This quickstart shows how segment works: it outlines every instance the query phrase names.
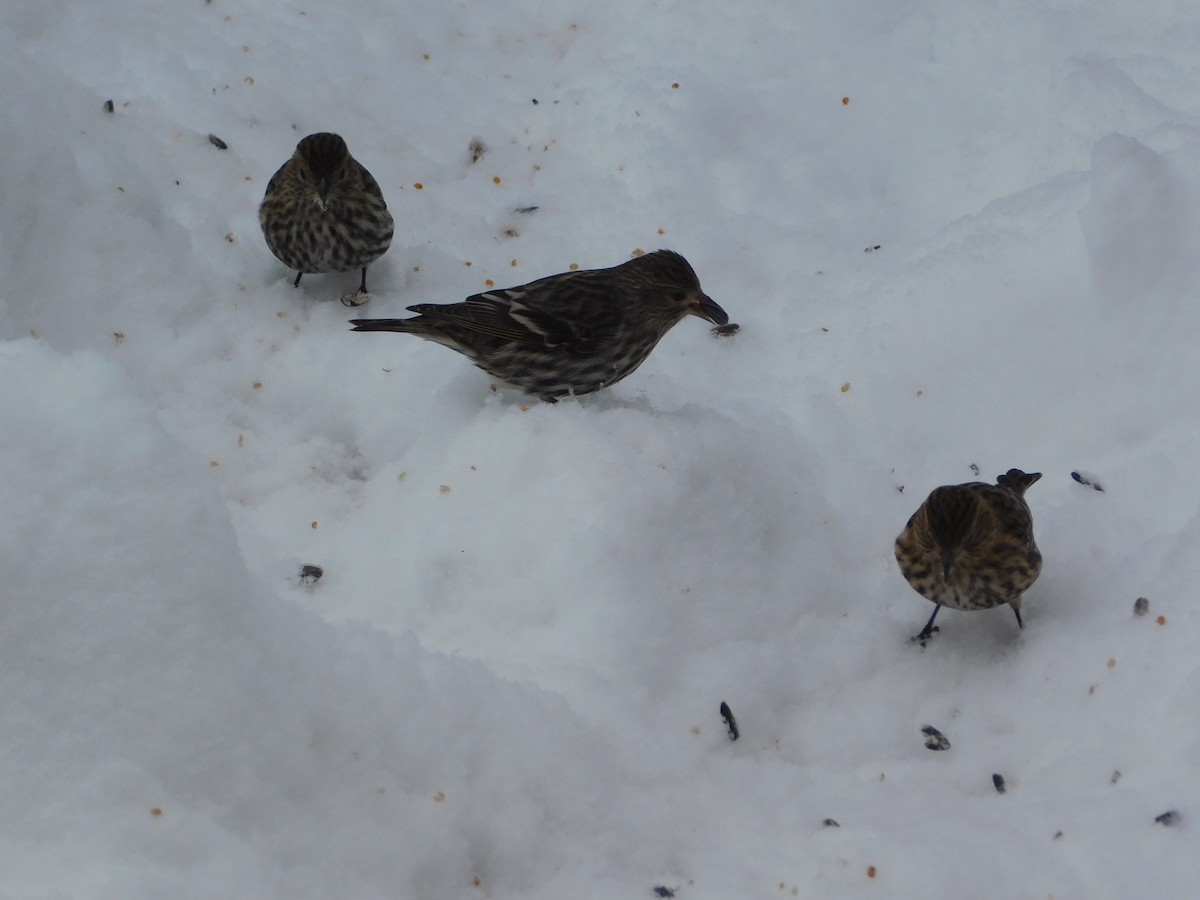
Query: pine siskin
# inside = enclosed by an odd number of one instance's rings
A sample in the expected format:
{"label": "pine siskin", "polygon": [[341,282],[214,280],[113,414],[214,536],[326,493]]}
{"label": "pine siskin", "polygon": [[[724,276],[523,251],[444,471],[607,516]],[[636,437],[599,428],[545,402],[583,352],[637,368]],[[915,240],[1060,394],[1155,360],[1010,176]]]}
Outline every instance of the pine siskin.
{"label": "pine siskin", "polygon": [[366,267],[386,252],[393,238],[393,222],[378,184],[368,171],[351,156],[343,138],[333,133],[314,133],[300,140],[292,157],[271,177],[258,215],[268,247],[288,267],[299,270],[293,286],[298,286],[303,273],[321,273],[362,268],[360,294],[366,294]]}
{"label": "pine siskin", "polygon": [[1030,510],[1024,499],[1025,491],[1042,476],[1012,468],[993,485],[977,482],[936,488],[909,521],[895,543],[895,554],[904,577],[917,592],[938,605],[917,639],[923,641],[934,633],[933,623],[942,605],[959,610],[982,610],[1008,603],[1014,610],[1019,627],[1023,627],[1020,612],[1021,594],[1033,584],[1041,572],[1042,558],[1034,540]]}
{"label": "pine siskin", "polygon": [[496,378],[550,402],[568,394],[585,394],[613,385],[634,371],[648,356],[663,336],[688,313],[720,325],[729,321],[723,309],[703,292],[691,265],[678,253],[661,249],[608,269],[578,270],[547,277],[522,286],[473,295],[462,302],[447,305],[423,304],[407,308],[419,314],[416,318],[352,320],[355,331],[390,331],[410,333],[445,345],[469,357],[478,366]]}

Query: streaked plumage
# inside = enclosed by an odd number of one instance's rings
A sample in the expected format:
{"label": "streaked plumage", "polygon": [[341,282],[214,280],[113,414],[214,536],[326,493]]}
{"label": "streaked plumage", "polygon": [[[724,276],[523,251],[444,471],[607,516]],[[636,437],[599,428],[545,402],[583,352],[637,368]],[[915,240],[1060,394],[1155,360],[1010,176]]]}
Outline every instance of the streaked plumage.
{"label": "streaked plumage", "polygon": [[917,592],[938,605],[918,638],[923,640],[933,634],[933,623],[942,605],[957,610],[982,610],[1005,604],[1012,606],[1021,627],[1020,598],[1040,574],[1043,560],[1034,540],[1030,510],[1024,498],[1025,491],[1042,476],[1012,468],[992,485],[976,482],[936,488],[909,521],[895,543],[895,554],[903,575]]}
{"label": "streaked plumage", "polygon": [[376,180],[350,154],[344,140],[335,133],[315,133],[300,140],[293,155],[271,178],[258,213],[267,246],[286,266],[298,270],[294,285],[298,285],[303,274],[362,270],[360,293],[366,294],[366,267],[385,253],[393,238],[393,221]]}
{"label": "streaked plumage", "polygon": [[549,402],[568,394],[586,394],[614,384],[633,372],[674,325],[690,313],[719,325],[729,321],[726,312],[703,292],[690,264],[678,253],[661,249],[608,269],[570,271],[513,288],[492,290],[449,305],[423,304],[407,308],[419,314],[415,318],[353,320],[354,331],[392,331],[414,334],[461,352],[494,377]]}

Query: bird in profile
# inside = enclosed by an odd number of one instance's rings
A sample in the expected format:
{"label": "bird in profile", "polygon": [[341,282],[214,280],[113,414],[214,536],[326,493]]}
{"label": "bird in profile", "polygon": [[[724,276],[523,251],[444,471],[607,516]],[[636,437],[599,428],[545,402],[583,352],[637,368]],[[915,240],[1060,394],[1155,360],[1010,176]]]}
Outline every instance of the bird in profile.
{"label": "bird in profile", "polygon": [[426,304],[407,307],[419,315],[406,319],[353,319],[354,331],[390,331],[414,334],[457,350],[497,379],[551,403],[561,396],[587,394],[616,383],[634,371],[675,324],[690,314],[722,326],[729,321],[726,312],[703,292],[692,266],[678,253],[660,249],[611,268],[569,271],[517,287],[493,290],[448,305]]}
{"label": "bird in profile", "polygon": [[379,186],[370,173],[351,156],[343,137],[332,133],[314,133],[300,140],[292,157],[282,165],[269,182],[258,213],[265,240],[272,253],[287,266],[299,271],[293,284],[297,287],[304,273],[338,272],[361,268],[362,276],[358,294],[342,300],[351,306],[367,301],[366,267],[385,253],[393,238],[393,222]]}
{"label": "bird in profile", "polygon": [[1027,473],[1015,468],[998,477],[995,485],[979,482],[937,487],[911,518],[895,542],[895,554],[904,577],[915,590],[936,605],[932,616],[915,639],[924,642],[937,630],[933,623],[942,605],[957,610],[982,610],[1008,603],[1014,610],[1019,627],[1023,627],[1020,610],[1022,595],[1039,576],[1043,560],[1034,540],[1031,512],[1024,498],[1025,491],[1041,478],[1041,473]]}

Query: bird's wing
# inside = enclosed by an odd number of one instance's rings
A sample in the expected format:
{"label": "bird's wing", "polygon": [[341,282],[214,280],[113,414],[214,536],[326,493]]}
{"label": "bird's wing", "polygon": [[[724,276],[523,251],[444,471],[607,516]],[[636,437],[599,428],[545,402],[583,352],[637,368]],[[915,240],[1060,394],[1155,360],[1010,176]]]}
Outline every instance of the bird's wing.
{"label": "bird's wing", "polygon": [[376,180],[367,169],[355,160],[354,163],[360,176],[365,191],[377,197],[382,201],[383,197],[382,192]]}
{"label": "bird's wing", "polygon": [[981,496],[985,499],[987,509],[995,520],[996,526],[1012,539],[1031,546],[1034,542],[1031,514],[1025,501],[1011,490],[1000,487],[981,488]]}
{"label": "bird's wing", "polygon": [[282,165],[276,172],[269,181],[264,195],[264,199],[272,196],[281,185],[285,175],[285,171],[291,161],[290,160]]}
{"label": "bird's wing", "polygon": [[509,342],[557,348],[567,352],[585,355],[599,351],[604,339],[615,329],[605,326],[602,281],[588,277],[595,273],[582,271],[547,277],[520,287],[491,291],[471,296],[461,303],[444,305],[426,304],[409,307],[412,311]]}

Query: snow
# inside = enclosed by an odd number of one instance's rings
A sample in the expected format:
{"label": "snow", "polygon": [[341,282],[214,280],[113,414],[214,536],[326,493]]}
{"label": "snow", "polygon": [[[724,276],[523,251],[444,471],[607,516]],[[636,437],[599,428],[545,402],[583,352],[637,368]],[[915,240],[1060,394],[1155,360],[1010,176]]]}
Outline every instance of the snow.
{"label": "snow", "polygon": [[[1200,794],[1197,423],[1200,233],[1200,6],[1172,2],[723,4],[700,0],[434,5],[60,1],[0,9],[0,82],[8,119],[0,161],[1,509],[0,598],[0,896],[16,898],[651,897],[660,886],[680,897],[1183,897],[1200,874],[1193,841]],[[345,323],[580,267],[609,266],[658,246],[682,251],[742,332],[719,340],[698,320],[683,321],[635,374],[606,392],[548,406],[503,389],[447,348],[399,335],[353,335]],[[1024,600],[1022,632],[1008,610],[940,614],[941,633],[924,649],[908,641],[932,610],[899,576],[891,541],[932,487],[976,478],[1016,466],[1046,474],[1028,495],[1046,568]],[[337,302],[358,274],[293,277],[265,248],[255,215],[266,181],[305,133],[337,130],[380,182],[398,224],[392,250],[371,269],[372,302],[354,313]],[[925,750],[922,725],[943,731],[951,749]],[[728,702],[742,737],[731,743],[717,709]],[[316,584],[300,583],[303,564],[323,567]]]}

